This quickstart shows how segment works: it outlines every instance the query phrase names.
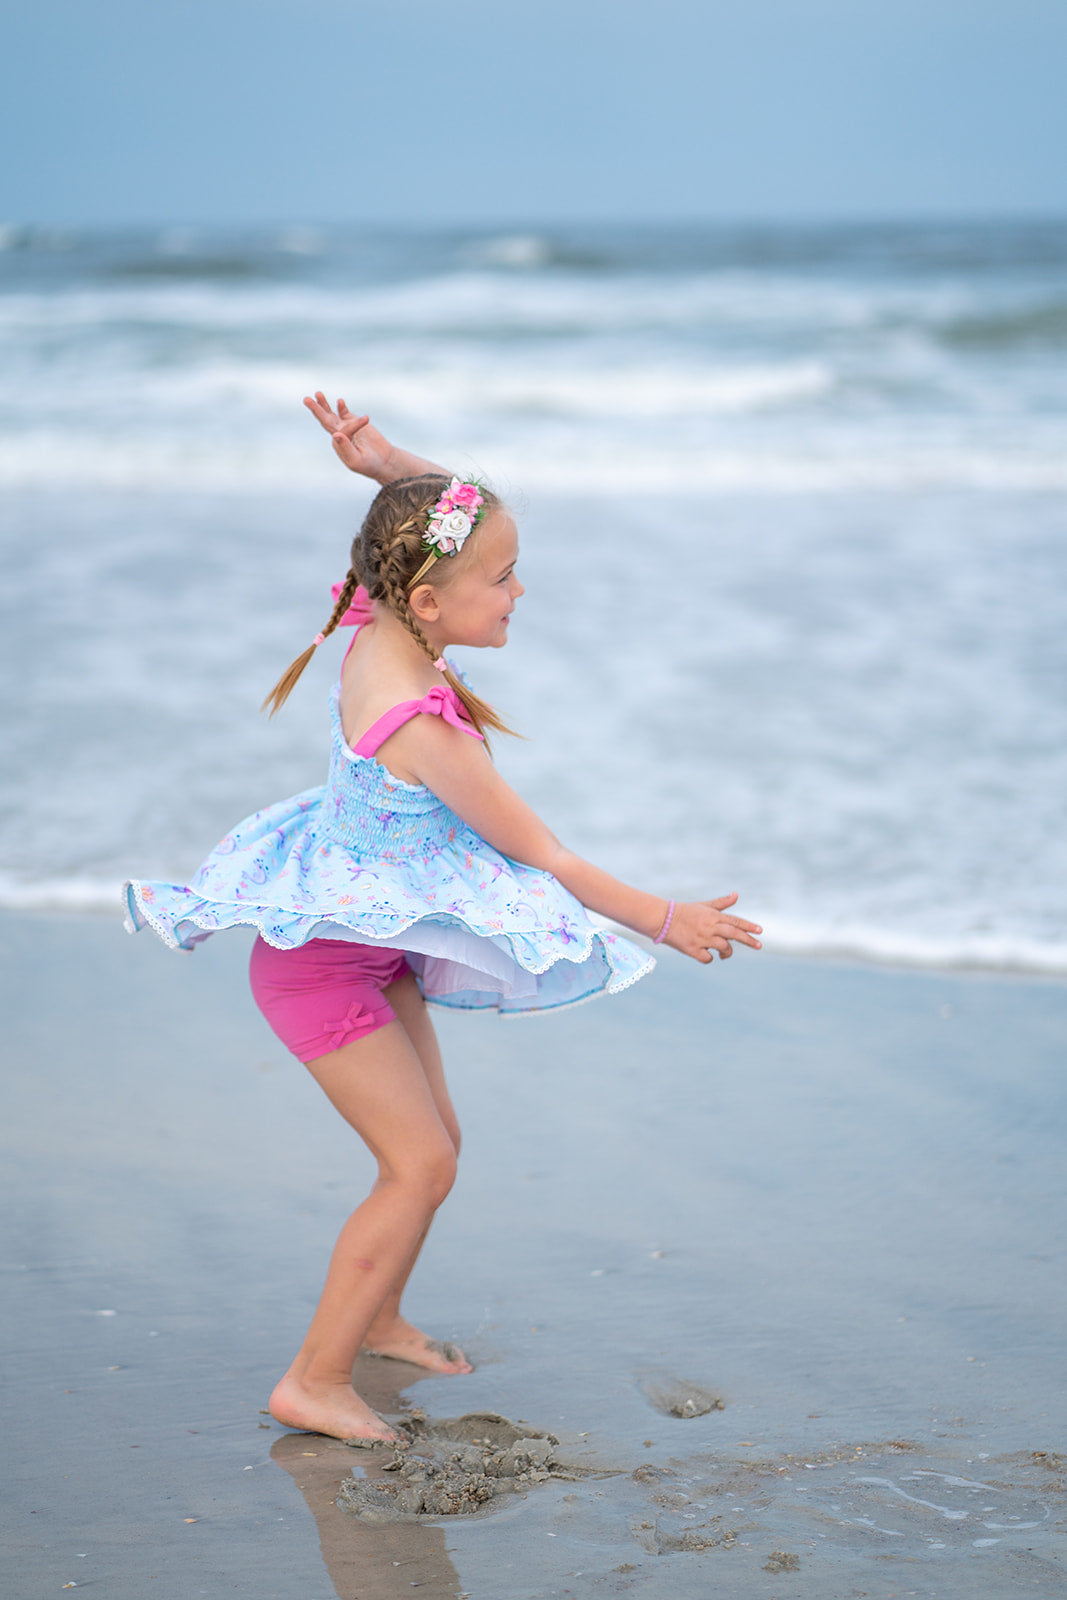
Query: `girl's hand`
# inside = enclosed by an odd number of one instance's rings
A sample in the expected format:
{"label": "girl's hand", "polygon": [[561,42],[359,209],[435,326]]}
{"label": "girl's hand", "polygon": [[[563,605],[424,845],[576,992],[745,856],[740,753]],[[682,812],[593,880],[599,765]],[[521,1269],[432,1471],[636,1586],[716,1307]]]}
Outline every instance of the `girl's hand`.
{"label": "girl's hand", "polygon": [[448,470],[435,463],[393,446],[369,420],[368,415],[355,415],[350,412],[344,400],[339,397],[335,410],[331,408],[323,391],[317,391],[314,397],[304,396],[304,405],[331,436],[335,454],[350,471],[369,478],[383,486],[399,479],[429,473],[450,477]]}
{"label": "girl's hand", "polygon": [[733,955],[732,942],[741,942],[755,949],[763,948],[757,936],[763,931],[760,926],[740,918],[726,914],[726,908],[732,906],[738,898],[736,892],[710,901],[677,904],[668,934],[662,942],[705,964],[712,962],[716,951],[722,961]]}
{"label": "girl's hand", "polygon": [[347,469],[381,483],[390,482],[389,465],[395,450],[379,431],[371,425],[367,415],[352,415],[342,397],[338,399],[336,410],[331,409],[324,393],[319,390],[314,397],[305,396],[303,403],[324,429],[331,434],[334,451]]}

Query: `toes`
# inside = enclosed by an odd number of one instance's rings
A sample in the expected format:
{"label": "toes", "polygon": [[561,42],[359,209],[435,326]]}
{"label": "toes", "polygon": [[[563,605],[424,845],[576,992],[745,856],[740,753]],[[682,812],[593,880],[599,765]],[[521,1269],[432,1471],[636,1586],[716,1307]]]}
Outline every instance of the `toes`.
{"label": "toes", "polygon": [[381,1358],[403,1361],[430,1371],[451,1375],[473,1372],[473,1367],[459,1348],[449,1342],[442,1342],[423,1337],[398,1339],[394,1341],[381,1341],[363,1347],[363,1353]]}
{"label": "toes", "polygon": [[447,1340],[442,1342],[427,1340],[426,1349],[428,1353],[438,1358],[442,1370],[458,1372],[471,1372],[473,1368],[463,1352],[455,1345]]}

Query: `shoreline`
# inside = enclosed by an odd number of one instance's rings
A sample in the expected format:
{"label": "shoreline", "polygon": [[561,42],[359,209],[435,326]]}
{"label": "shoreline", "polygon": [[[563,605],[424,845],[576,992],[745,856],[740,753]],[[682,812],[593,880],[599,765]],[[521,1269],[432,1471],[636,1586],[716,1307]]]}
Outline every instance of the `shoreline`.
{"label": "shoreline", "polygon": [[11,1049],[3,1090],[8,1215],[8,1444],[19,1471],[2,1514],[17,1592],[27,1600],[95,1582],[114,1600],[175,1600],[225,1589],[262,1600],[394,1600],[416,1579],[432,1600],[526,1600],[563,1591],[590,1600],[623,1586],[644,1600],[750,1599],[849,1600],[857,1588],[875,1597],[1067,1592],[1063,1516],[1062,1268],[1063,986],[1041,979],[916,972],[760,955],[703,970],[669,953],[646,982],[528,1029],[435,1012],[466,1141],[463,1168],[411,1288],[412,1316],[474,1357],[471,1377],[444,1380],[378,1361],[360,1375],[381,1410],[438,1419],[488,1411],[557,1435],[564,1454],[611,1476],[539,1485],[476,1517],[374,1526],[335,1507],[340,1483],[369,1465],[339,1443],[279,1430],[260,1410],[303,1329],[338,1223],[369,1185],[374,1168],[306,1075],[268,1033],[246,993],[244,939],[210,939],[191,962],[105,917],[0,914]]}
{"label": "shoreline", "polygon": [[[1001,957],[939,953],[928,947],[928,953],[910,952],[896,945],[892,935],[874,933],[866,943],[860,935],[846,936],[830,932],[806,946],[789,933],[775,937],[773,915],[767,925],[773,929],[770,936],[764,933],[764,948],[768,955],[781,959],[917,973],[940,973],[1067,983],[1067,946],[1033,946],[1029,959],[1010,954]],[[0,881],[0,916],[15,916],[122,920],[124,911],[120,884],[106,889],[92,881],[83,884],[26,886],[18,889]],[[621,925],[604,923],[629,941],[653,950],[651,941]],[[747,913],[759,921],[758,911]]]}

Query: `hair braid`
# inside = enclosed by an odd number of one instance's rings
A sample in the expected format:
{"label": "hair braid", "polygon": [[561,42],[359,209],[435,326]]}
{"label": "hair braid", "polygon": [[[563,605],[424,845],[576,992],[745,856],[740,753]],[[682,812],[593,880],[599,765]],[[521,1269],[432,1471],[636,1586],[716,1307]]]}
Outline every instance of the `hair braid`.
{"label": "hair braid", "polygon": [[350,569],[342,585],[332,613],[317,639],[291,663],[265,699],[261,708],[265,710],[269,707],[271,717],[283,705],[317,649],[319,643],[334,632],[340,620],[348,610],[359,583],[358,576]]}
{"label": "hair braid", "polygon": [[422,631],[414,614],[411,609],[408,594],[408,581],[394,555],[403,553],[403,547],[399,539],[380,569],[380,575],[385,591],[385,598],[390,608],[431,661],[435,663],[439,656]]}

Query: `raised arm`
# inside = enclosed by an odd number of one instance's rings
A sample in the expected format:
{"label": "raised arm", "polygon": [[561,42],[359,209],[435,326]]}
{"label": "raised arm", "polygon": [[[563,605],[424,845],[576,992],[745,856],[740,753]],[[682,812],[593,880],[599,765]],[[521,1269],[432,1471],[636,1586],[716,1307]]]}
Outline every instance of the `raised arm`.
{"label": "raised arm", "polygon": [[[436,718],[418,717],[394,735],[405,772],[428,788],[504,856],[550,873],[588,909],[654,939],[663,926],[670,905],[666,899],[625,884],[563,846],[531,808],[510,788],[487,756],[484,745]],[[732,942],[741,942],[759,950],[760,926],[727,913],[737,898],[736,893],[706,901],[678,903],[664,942],[706,965],[717,952],[722,960],[732,955]]]}
{"label": "raised arm", "polygon": [[451,475],[444,467],[393,446],[371,423],[367,415],[355,415],[349,411],[345,401],[339,397],[335,410],[331,408],[323,391],[317,391],[314,397],[306,396],[303,403],[332,439],[333,448],[338,457],[349,470],[384,485],[398,479],[428,472]]}

